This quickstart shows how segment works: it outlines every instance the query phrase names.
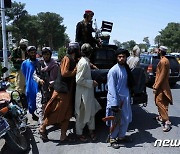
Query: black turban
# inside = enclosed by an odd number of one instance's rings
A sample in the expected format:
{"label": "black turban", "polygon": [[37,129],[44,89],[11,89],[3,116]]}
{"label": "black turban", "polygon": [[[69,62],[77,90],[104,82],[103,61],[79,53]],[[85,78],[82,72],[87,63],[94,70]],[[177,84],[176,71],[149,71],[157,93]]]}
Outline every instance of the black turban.
{"label": "black turban", "polygon": [[127,58],[128,57],[130,56],[130,55],[129,51],[125,49],[117,49],[115,53],[116,57],[120,54],[125,54]]}

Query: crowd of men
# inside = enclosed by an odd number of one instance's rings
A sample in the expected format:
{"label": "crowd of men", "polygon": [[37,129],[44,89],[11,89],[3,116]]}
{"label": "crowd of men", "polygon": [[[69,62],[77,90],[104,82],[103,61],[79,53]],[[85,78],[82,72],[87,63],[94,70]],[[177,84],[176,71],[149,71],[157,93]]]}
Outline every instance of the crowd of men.
{"label": "crowd of men", "polygon": [[[92,11],[86,9],[83,21],[79,22],[76,29],[76,42],[70,43],[67,49],[66,54],[59,64],[51,58],[52,52],[51,47],[42,47],[42,58],[36,59],[36,46],[28,46],[28,40],[22,38],[19,43],[19,47],[13,50],[12,57],[11,59],[17,72],[16,88],[21,94],[21,96],[24,100],[23,106],[28,108],[33,120],[39,121],[40,125],[39,130],[40,135],[43,141],[48,141],[48,134],[46,130],[47,126],[55,124],[61,128],[60,143],[73,141],[67,134],[70,118],[74,115],[76,119],[76,138],[82,142],[87,142],[87,136],[83,135],[83,130],[86,124],[88,126],[89,134],[92,141],[96,141],[95,126],[95,115],[101,108],[94,95],[94,89],[98,84],[91,76],[91,71],[92,65],[89,58],[91,55],[95,47],[100,47],[100,42],[92,37],[93,28],[92,27],[92,18],[94,14]],[[130,55],[128,50],[122,49],[118,49],[116,52],[117,63],[109,71],[107,77],[107,82],[108,88],[107,99],[106,116],[121,116],[120,124],[116,125],[112,132],[110,134],[110,143],[113,148],[117,149],[120,147],[119,143],[132,141],[131,138],[126,136],[129,124],[132,120],[131,101],[131,90],[134,84],[131,69],[138,67],[139,61],[140,50],[138,46],[133,47],[133,53],[129,59],[128,58]],[[172,98],[170,88],[163,78],[165,78],[168,82],[169,68],[169,63],[165,56],[167,48],[163,46],[161,46],[158,51],[161,58],[157,68],[157,74],[153,90],[155,94],[155,101],[158,108],[159,114],[155,119],[164,123],[163,131],[169,131],[171,128],[171,123],[168,117],[168,107],[169,103],[172,104]],[[114,126],[113,120],[107,121],[107,125],[110,127]],[[34,113],[37,111],[38,115]]]}

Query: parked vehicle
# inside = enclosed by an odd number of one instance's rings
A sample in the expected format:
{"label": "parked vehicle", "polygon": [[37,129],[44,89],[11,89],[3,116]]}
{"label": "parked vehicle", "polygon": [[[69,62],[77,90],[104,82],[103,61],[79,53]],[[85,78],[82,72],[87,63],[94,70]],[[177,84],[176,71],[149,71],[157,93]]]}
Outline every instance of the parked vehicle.
{"label": "parked vehicle", "polygon": [[[96,49],[90,59],[91,62],[99,68],[100,69],[95,69],[91,71],[92,77],[92,79],[96,80],[98,82],[98,86],[95,89],[95,96],[96,98],[100,103],[103,109],[104,108],[106,107],[107,99],[107,76],[109,69],[117,63],[117,61],[115,55],[115,51],[117,50],[117,46],[113,45],[104,45],[100,48]],[[142,68],[137,68],[139,69],[134,69],[132,72],[134,77],[138,76],[140,78],[135,78],[135,79],[137,82],[136,86],[134,88],[134,92],[132,96],[132,104],[144,104],[146,107],[148,97],[146,92],[145,77],[144,70],[143,72]],[[142,76],[139,75],[142,74]]]}
{"label": "parked vehicle", "polygon": [[175,56],[175,57],[179,63],[180,65],[180,53],[177,53],[173,52],[175,53],[170,53],[170,55]]}
{"label": "parked vehicle", "polygon": [[[4,138],[7,145],[8,146],[13,150],[19,152],[23,152],[27,150],[28,146],[27,141],[24,134],[26,131],[27,120],[26,113],[19,105],[17,101],[20,96],[19,92],[17,91],[13,91],[11,94],[11,95],[6,91],[9,84],[7,80],[9,78],[7,77],[4,79],[3,77],[0,81],[0,138]],[[5,71],[4,67],[2,70],[4,69]]]}
{"label": "parked vehicle", "polygon": [[[155,82],[156,70],[157,65],[160,60],[160,59],[157,54],[141,54],[140,57],[140,65],[145,71],[147,78],[147,84],[151,85]],[[179,82],[179,78],[180,70],[179,64],[177,60],[174,56],[168,55],[165,56],[168,58],[168,59],[170,63],[170,67],[169,82],[171,86],[175,85],[178,80]]]}

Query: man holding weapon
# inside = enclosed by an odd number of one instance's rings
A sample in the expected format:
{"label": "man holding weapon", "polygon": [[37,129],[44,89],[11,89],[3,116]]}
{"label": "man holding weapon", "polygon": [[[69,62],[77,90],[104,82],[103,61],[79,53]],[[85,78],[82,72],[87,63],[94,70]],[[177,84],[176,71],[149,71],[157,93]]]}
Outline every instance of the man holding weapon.
{"label": "man holding weapon", "polygon": [[128,50],[120,49],[116,50],[117,63],[109,70],[107,79],[108,91],[107,98],[106,117],[103,119],[110,128],[110,130],[109,141],[112,147],[116,149],[119,149],[120,147],[119,143],[123,142],[127,142],[131,141],[131,139],[124,135],[126,134],[129,124],[132,120],[132,114],[130,100],[130,91],[133,86],[133,78],[129,67],[126,62],[126,60],[129,55],[129,54]]}
{"label": "man holding weapon", "polygon": [[92,19],[94,15],[94,12],[90,10],[86,10],[83,17],[85,18],[81,21],[77,23],[76,30],[76,36],[75,41],[79,43],[80,47],[81,46],[85,43],[89,43],[93,49],[97,46],[100,46],[100,42],[92,36],[92,32],[95,32],[95,29],[93,29],[92,24]]}

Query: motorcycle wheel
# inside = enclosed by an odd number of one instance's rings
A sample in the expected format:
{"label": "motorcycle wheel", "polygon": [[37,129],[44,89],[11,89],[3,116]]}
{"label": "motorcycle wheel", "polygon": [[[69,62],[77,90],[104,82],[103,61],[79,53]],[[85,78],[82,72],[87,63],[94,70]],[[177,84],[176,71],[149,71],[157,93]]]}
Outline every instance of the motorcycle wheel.
{"label": "motorcycle wheel", "polygon": [[20,134],[20,132],[16,129],[11,129],[8,131],[7,132],[5,136],[5,139],[7,146],[11,148],[11,149],[16,151],[19,152],[23,152],[27,150],[28,148],[27,140],[26,139],[24,135],[25,134]]}

